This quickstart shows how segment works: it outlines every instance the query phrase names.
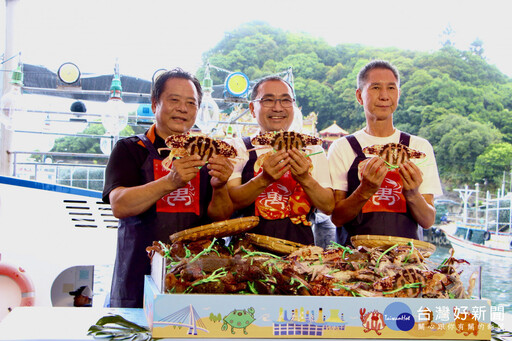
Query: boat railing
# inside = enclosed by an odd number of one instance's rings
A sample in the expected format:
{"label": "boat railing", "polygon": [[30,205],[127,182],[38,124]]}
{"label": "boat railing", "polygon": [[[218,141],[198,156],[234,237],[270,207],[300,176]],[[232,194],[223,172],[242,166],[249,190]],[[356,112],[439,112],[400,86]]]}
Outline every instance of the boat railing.
{"label": "boat railing", "polygon": [[[52,152],[35,152],[13,151],[13,176],[19,178],[75,187],[101,191],[103,189],[106,164],[109,156],[102,154],[86,154],[74,153]],[[70,163],[60,161],[48,163],[43,159],[65,158],[69,157],[75,160],[86,159],[96,162],[104,162],[104,164],[98,163],[83,163],[82,161]],[[18,161],[18,156],[22,154],[27,154],[35,156],[41,156],[44,162],[31,161]]]}
{"label": "boat railing", "polygon": [[478,222],[473,222],[467,221],[465,224],[461,221],[457,222],[457,226],[466,227],[476,230],[483,230],[488,231],[492,233],[500,234],[501,233],[510,234],[510,232],[503,232],[503,230],[510,230],[511,223],[508,221],[499,221],[499,222],[494,219],[490,219],[486,222],[484,218],[480,218]]}
{"label": "boat railing", "polygon": [[471,216],[461,217],[458,219],[454,219],[458,225],[463,225],[470,226],[474,228],[491,229],[496,229],[497,224],[501,228],[506,225],[506,226],[510,226],[510,210],[508,206],[503,206],[489,205],[486,207],[484,206],[477,211],[473,210],[470,212]]}
{"label": "boat railing", "polygon": [[473,229],[482,230],[487,230],[485,224],[477,223],[472,223],[468,222],[465,224],[461,222],[457,225],[464,227],[468,227]]}

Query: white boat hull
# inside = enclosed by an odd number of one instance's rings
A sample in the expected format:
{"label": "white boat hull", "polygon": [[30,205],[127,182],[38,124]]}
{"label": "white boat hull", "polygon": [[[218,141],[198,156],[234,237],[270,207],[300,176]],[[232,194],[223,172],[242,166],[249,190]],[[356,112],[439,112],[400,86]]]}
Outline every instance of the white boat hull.
{"label": "white boat hull", "polygon": [[[101,193],[92,191],[0,176],[0,245],[1,263],[23,268],[27,276],[32,280],[35,290],[35,306],[52,306],[51,291],[54,280],[66,269],[77,266],[95,266],[95,268],[110,268],[115,258],[117,234],[117,220],[113,217],[109,206],[101,202]],[[95,301],[101,306],[103,302],[99,296]],[[0,289],[6,288],[0,284]]]}
{"label": "white boat hull", "polygon": [[474,243],[464,239],[456,237],[450,234],[445,231],[443,231],[457,254],[471,254],[475,256],[482,255],[491,256],[509,259],[512,259],[512,250],[508,250],[504,249],[491,247],[480,244]]}

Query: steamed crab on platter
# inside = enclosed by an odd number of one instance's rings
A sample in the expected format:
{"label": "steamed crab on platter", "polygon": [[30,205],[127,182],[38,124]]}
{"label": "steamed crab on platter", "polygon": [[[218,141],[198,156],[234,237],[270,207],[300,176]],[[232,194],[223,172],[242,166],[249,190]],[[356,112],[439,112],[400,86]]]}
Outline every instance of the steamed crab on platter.
{"label": "steamed crab on platter", "polygon": [[[413,240],[406,244],[398,243],[373,247],[362,245],[356,248],[346,247],[333,243],[326,249],[316,246],[307,246],[288,248],[286,252],[272,241],[259,241],[266,245],[262,248],[246,233],[237,231],[227,247],[221,239],[200,239],[193,241],[179,240],[171,245],[157,242],[146,249],[151,256],[158,252],[167,259],[168,266],[165,278],[165,293],[202,293],[333,296],[449,298],[467,299],[471,297],[478,274],[473,274],[465,287],[460,275],[466,270],[462,266],[469,263],[462,259],[454,258],[452,249],[449,257],[439,265],[425,259],[431,254]],[[280,250],[279,255],[272,250]]]}
{"label": "steamed crab on platter", "polygon": [[261,149],[272,148],[272,150],[259,156],[255,166],[255,170],[260,168],[266,158],[276,151],[284,150],[287,151],[295,148],[303,152],[305,156],[309,156],[304,153],[312,149],[308,146],[322,145],[322,139],[313,136],[292,131],[279,131],[277,132],[273,132],[261,133],[251,139],[251,143],[256,147],[254,149]]}
{"label": "steamed crab on platter", "polygon": [[193,136],[189,134],[177,134],[168,136],[165,141],[166,145],[170,148],[161,148],[158,150],[170,150],[170,153],[168,157],[162,161],[162,164],[165,169],[170,170],[173,158],[179,158],[191,155],[199,155],[203,161],[207,162],[208,159],[216,155],[221,155],[230,158],[237,158],[237,153],[234,147],[223,141],[211,138],[203,135]]}

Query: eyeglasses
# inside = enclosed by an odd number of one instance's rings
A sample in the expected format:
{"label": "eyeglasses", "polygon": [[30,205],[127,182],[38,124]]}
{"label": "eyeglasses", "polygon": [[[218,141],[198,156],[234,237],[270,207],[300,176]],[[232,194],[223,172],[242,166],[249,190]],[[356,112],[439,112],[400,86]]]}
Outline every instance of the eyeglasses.
{"label": "eyeglasses", "polygon": [[278,101],[279,101],[282,107],[284,108],[288,108],[292,106],[295,101],[296,100],[292,98],[274,99],[268,98],[265,98],[261,99],[257,99],[252,101],[255,102],[260,102],[260,103],[263,107],[270,108],[274,107]]}

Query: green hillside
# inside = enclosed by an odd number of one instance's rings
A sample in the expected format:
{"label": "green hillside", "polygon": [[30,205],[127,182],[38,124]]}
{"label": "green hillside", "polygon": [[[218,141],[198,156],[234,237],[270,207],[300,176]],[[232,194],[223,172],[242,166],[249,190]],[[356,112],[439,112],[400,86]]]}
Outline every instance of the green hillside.
{"label": "green hillside", "polygon": [[[486,61],[482,42],[477,40],[465,51],[455,49],[448,40],[441,49],[430,53],[410,51],[393,48],[377,48],[351,44],[329,45],[324,40],[302,33],[287,32],[259,22],[243,25],[229,33],[212,49],[204,53],[203,60],[223,69],[243,72],[253,79],[280,72],[292,66],[298,103],[305,115],[313,111],[318,113],[318,128],[323,129],[335,120],[345,130],[352,132],[364,126],[364,112],[355,99],[356,76],[359,69],[371,59],[386,59],[396,65],[401,73],[401,87],[402,93],[399,108],[395,114],[395,124],[399,129],[427,138],[434,147],[441,177],[447,189],[464,184],[487,183],[485,189],[493,190],[500,186],[504,172],[511,173],[512,150],[512,80]],[[215,84],[223,83],[225,74],[211,74]],[[203,69],[197,72],[202,77]]]}

